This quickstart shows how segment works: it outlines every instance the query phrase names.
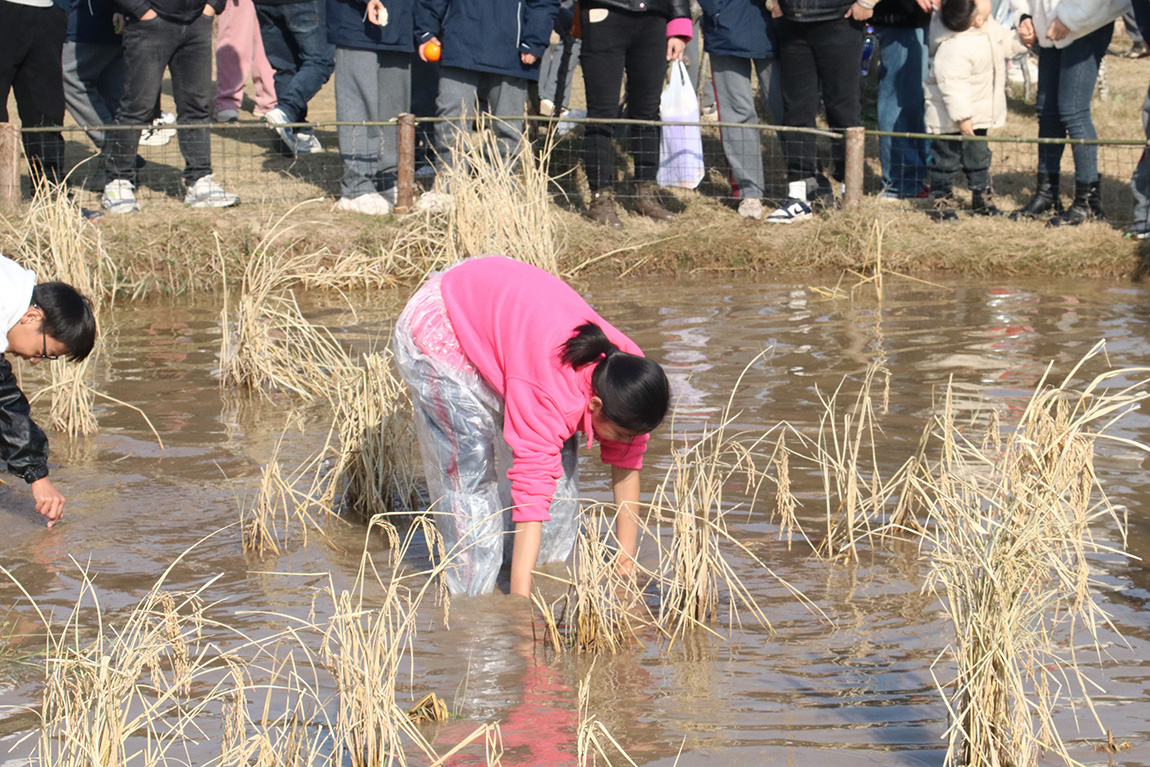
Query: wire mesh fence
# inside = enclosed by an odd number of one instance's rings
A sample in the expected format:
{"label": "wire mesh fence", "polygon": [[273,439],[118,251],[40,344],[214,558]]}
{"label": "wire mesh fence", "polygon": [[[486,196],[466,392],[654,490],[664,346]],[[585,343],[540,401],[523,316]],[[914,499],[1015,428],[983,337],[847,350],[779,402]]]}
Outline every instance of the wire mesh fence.
{"label": "wire mesh fence", "polygon": [[[210,125],[213,177],[245,203],[284,204],[320,197],[339,198],[348,155],[340,151],[340,128],[344,128],[344,140],[360,131],[383,131],[384,143],[395,134],[396,122],[370,123],[315,122],[298,124],[296,130],[314,136],[308,152],[293,152],[275,129],[255,120]],[[65,137],[65,164],[73,190],[91,195],[96,205],[105,182],[104,158],[89,134],[95,131],[142,130],[134,179],[141,202],[182,201],[185,189],[179,131],[205,127],[170,124],[153,126],[102,126],[23,129],[23,133],[60,129]],[[991,182],[996,194],[1021,200],[1033,189],[1040,144],[1063,145],[1064,191],[1073,191],[1073,145],[1096,146],[1104,198],[1118,208],[1128,208],[1130,177],[1147,142],[1143,139],[1082,141],[990,136],[984,139],[992,150]],[[735,202],[742,193],[732,171],[732,152],[746,156],[757,153],[762,162],[763,194],[769,202],[787,197],[787,164],[780,138],[787,129],[776,125],[741,125],[701,122],[703,176],[694,193],[707,197]],[[582,166],[584,130],[591,121],[574,117],[555,118],[527,116],[524,132],[533,151],[548,158],[556,204],[579,211],[587,204],[588,188]],[[863,194],[874,195],[884,192],[880,139],[924,147],[919,161],[906,168],[899,150],[888,163],[887,178],[919,175],[924,189],[928,179],[924,163],[931,142],[969,140],[956,137],[884,133],[867,129],[860,165]],[[435,177],[434,118],[418,118],[415,123],[415,153],[406,159],[416,180],[415,194],[432,186]],[[633,160],[628,139],[640,120],[593,121],[611,126],[619,197],[632,195]],[[842,134],[814,129],[817,160],[835,194],[841,194],[845,168],[833,168],[834,144],[845,141]],[[20,166],[20,190],[27,198],[32,186],[26,166]],[[383,172],[377,184],[385,189],[394,183],[393,177]],[[961,173],[956,187],[966,186]]]}

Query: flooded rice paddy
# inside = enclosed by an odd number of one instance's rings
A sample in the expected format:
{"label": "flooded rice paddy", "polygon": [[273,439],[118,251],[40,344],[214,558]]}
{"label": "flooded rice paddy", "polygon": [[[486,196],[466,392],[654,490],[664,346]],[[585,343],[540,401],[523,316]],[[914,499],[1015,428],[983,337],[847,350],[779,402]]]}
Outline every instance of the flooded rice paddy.
{"label": "flooded rice paddy", "polygon": [[[292,540],[282,556],[256,558],[240,550],[239,505],[258,485],[260,468],[277,450],[285,468],[302,463],[326,438],[329,421],[322,406],[255,399],[218,387],[219,305],[204,299],[117,305],[97,388],[145,411],[164,441],[162,450],[138,412],[99,400],[100,434],[73,444],[53,440],[54,480],[69,499],[63,524],[44,529],[24,487],[0,486],[0,559],[45,611],[64,616],[82,593],[82,568],[89,572],[106,615],[129,611],[181,553],[188,552],[168,577],[171,589],[193,590],[219,576],[204,592],[209,614],[252,638],[271,634],[292,618],[305,619],[326,583],[345,589],[354,578],[365,536],[362,525],[331,526],[333,542]],[[674,432],[690,435],[718,417],[745,365],[767,347],[734,396],[737,428],[757,431],[785,421],[814,438],[823,410],[819,397],[882,356],[892,378],[878,457],[888,475],[913,453],[940,389],[951,379],[1008,416],[1024,403],[1049,362],[1062,375],[1102,337],[1113,366],[1137,366],[1150,360],[1150,290],[1146,286],[1093,282],[951,282],[941,287],[888,279],[881,308],[866,288],[853,300],[823,300],[805,284],[693,277],[591,281],[578,285],[595,307],[667,367],[677,394]],[[802,541],[781,542],[765,500],[732,516],[735,536],[827,613],[833,625],[810,613],[744,557],[731,557],[778,632],[773,637],[752,621],[733,631],[723,615],[717,637],[701,632],[671,646],[650,636],[641,647],[595,660],[589,708],[639,765],[732,765],[943,765],[947,717],[933,677],[948,678],[949,664],[935,664],[951,633],[938,604],[920,591],[927,568],[914,545],[895,551],[865,549],[857,563],[819,562]],[[448,628],[434,604],[426,603],[400,697],[404,708],[431,691],[444,698],[456,716],[424,730],[441,754],[484,722],[500,723],[505,751],[503,765],[574,765],[578,724],[577,686],[591,666],[589,657],[551,654],[532,633],[525,605],[500,595],[452,601]],[[1093,697],[1100,719],[1126,749],[1109,756],[1091,746],[1103,738],[1086,711],[1058,715],[1075,759],[1090,764],[1150,765],[1150,564],[1101,556],[1093,563],[1105,606],[1126,640],[1107,630],[1108,656],[1084,662],[1087,675],[1103,687]],[[358,353],[383,345],[403,295],[314,296],[306,314]],[[31,751],[43,671],[4,662],[0,667],[0,764],[21,764]],[[1130,508],[1129,552],[1150,558],[1150,483],[1145,456],[1108,446],[1098,470],[1114,500]],[[815,539],[824,527],[820,480],[807,465],[796,467],[793,481],[804,529]],[[664,427],[652,441],[643,487],[649,494],[669,465],[672,431]],[[9,584],[0,584],[0,597],[16,630],[37,631],[35,614]],[[585,494],[607,501],[609,472],[586,450],[580,460]],[[1119,435],[1150,443],[1150,417],[1139,411],[1116,427]],[[187,744],[187,763],[206,764],[219,755],[219,742],[207,738]]]}

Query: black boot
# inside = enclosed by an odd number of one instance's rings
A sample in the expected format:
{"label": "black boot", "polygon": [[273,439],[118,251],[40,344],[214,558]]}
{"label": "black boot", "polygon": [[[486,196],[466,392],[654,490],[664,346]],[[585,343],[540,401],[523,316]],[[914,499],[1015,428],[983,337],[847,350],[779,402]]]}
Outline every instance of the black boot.
{"label": "black boot", "polygon": [[1048,226],[1076,226],[1090,220],[1104,220],[1105,216],[1100,202],[1099,181],[1085,183],[1075,182],[1075,197],[1071,206],[1064,212],[1048,220]]}
{"label": "black boot", "polygon": [[1062,205],[1059,196],[1059,181],[1057,175],[1053,176],[1049,174],[1039,173],[1037,177],[1037,187],[1033,196],[1025,206],[1012,212],[1009,216],[1011,220],[1030,219],[1038,218],[1047,213],[1053,212],[1057,214],[1062,212]]}
{"label": "black boot", "polygon": [[989,189],[972,189],[971,212],[976,215],[991,217],[997,217],[1005,214],[994,205]]}

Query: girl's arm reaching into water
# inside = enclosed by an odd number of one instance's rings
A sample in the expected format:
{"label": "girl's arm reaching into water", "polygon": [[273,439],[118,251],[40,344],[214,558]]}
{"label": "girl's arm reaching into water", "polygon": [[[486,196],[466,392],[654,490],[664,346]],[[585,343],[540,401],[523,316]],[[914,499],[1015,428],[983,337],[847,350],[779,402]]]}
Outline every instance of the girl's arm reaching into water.
{"label": "girl's arm reaching into water", "polygon": [[537,562],[541,544],[542,521],[516,522],[515,529],[515,538],[513,543],[510,582],[510,594],[530,598],[532,579],[532,572]]}
{"label": "girl's arm reaching into water", "polygon": [[640,472],[636,469],[629,469],[613,466],[612,473],[614,500],[617,508],[616,521],[616,535],[619,546],[619,557],[618,566],[621,572],[628,574],[633,573],[637,554],[638,522],[638,505],[640,497]]}

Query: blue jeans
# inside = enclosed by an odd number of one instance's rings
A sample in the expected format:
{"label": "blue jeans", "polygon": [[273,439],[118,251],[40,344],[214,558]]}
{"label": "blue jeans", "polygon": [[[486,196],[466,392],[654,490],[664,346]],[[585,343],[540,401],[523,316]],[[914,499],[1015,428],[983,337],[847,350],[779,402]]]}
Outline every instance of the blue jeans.
{"label": "blue jeans", "polygon": [[[879,87],[877,101],[879,131],[914,133],[924,133],[924,82],[928,74],[928,60],[925,28],[877,27],[875,31],[880,51]],[[882,136],[880,140],[880,154],[884,191],[901,198],[913,197],[922,190],[927,171],[927,140]]]}
{"label": "blue jeans", "polygon": [[[1036,102],[1040,138],[1097,139],[1097,133],[1091,118],[1091,104],[1100,64],[1113,33],[1113,24],[1109,23],[1091,33],[1075,40],[1063,49],[1039,47],[1039,72]],[[1072,147],[1076,182],[1089,183],[1099,180],[1096,145],[1076,145]],[[1040,144],[1038,148],[1038,173],[1059,176],[1064,144]]]}
{"label": "blue jeans", "polygon": [[278,106],[293,123],[306,120],[308,103],[326,83],[334,71],[335,46],[327,41],[325,0],[303,0],[281,5],[256,4],[262,39],[267,59],[275,71],[274,81]]}

